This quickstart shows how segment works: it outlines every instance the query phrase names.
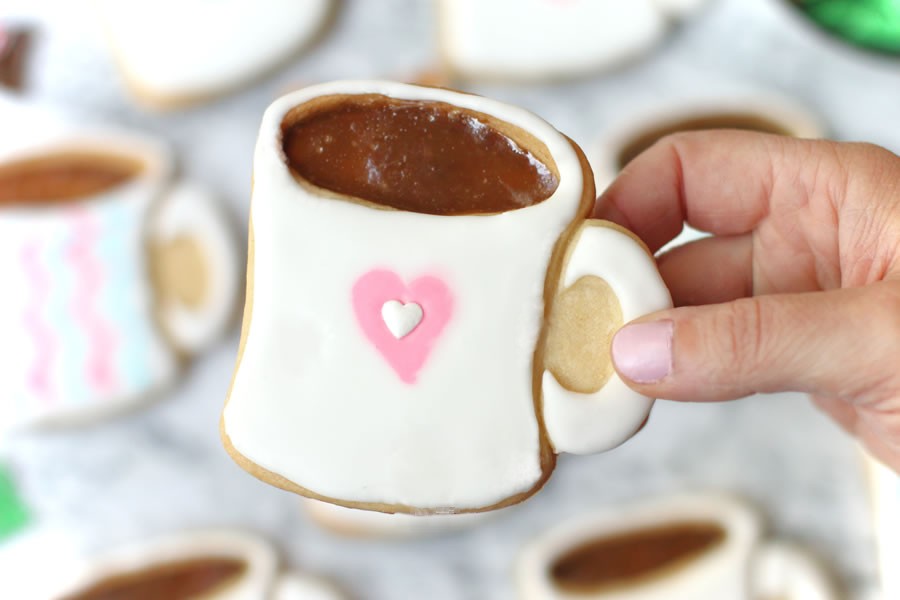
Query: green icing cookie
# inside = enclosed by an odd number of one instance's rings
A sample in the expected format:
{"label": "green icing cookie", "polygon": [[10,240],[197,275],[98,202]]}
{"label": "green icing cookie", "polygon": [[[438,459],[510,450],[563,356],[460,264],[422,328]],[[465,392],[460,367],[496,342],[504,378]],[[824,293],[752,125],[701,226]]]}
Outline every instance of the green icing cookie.
{"label": "green icing cookie", "polygon": [[891,54],[900,54],[900,0],[793,0],[796,5],[812,20],[821,27],[849,43],[868,49]]}
{"label": "green icing cookie", "polygon": [[28,512],[15,489],[9,472],[0,464],[0,539],[7,537],[23,528],[29,520]]}

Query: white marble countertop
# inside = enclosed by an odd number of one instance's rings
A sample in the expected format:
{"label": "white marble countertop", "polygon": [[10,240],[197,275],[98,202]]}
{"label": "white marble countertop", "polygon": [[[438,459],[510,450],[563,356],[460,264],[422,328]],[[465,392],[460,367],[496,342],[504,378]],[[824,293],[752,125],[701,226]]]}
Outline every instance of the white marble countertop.
{"label": "white marble countertop", "polygon": [[[643,433],[620,449],[594,457],[563,456],[549,486],[534,498],[475,529],[439,538],[407,542],[355,541],[333,537],[308,521],[294,496],[258,482],[233,464],[220,445],[217,422],[235,357],[237,330],[218,347],[194,363],[176,390],[145,410],[85,429],[18,436],[2,449],[43,527],[80,550],[92,551],[149,534],[205,525],[240,526],[258,530],[278,541],[292,565],[334,577],[356,598],[378,600],[427,597],[434,600],[469,598],[512,599],[511,568],[520,545],[544,528],[592,508],[680,489],[713,488],[739,491],[764,508],[776,533],[809,545],[834,568],[852,600],[874,597],[875,564],[867,498],[855,444],[799,396],[786,394],[719,405],[659,404]],[[479,85],[470,89],[531,108],[588,148],[602,131],[625,117],[635,105],[712,90],[739,91],[769,90],[793,97],[821,116],[836,139],[867,140],[900,151],[897,100],[900,96],[900,63],[839,47],[790,15],[774,0],[712,0],[703,12],[676,30],[658,51],[615,72],[552,86]],[[11,10],[39,16],[43,30],[30,99],[63,107],[86,119],[138,128],[158,134],[175,145],[185,174],[212,187],[243,222],[247,218],[253,144],[262,110],[279,92],[297,84],[340,78],[396,77],[432,66],[436,57],[431,3],[413,0],[345,1],[332,31],[308,53],[255,86],[207,106],[176,113],[155,114],[142,111],[128,99],[92,24],[78,10],[80,3],[10,0]]]}

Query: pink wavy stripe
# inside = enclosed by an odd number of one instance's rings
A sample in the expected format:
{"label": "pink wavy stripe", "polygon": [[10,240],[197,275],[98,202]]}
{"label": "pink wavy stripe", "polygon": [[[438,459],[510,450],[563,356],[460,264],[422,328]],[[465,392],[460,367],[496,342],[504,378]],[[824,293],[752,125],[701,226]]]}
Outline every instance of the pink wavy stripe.
{"label": "pink wavy stripe", "polygon": [[74,316],[87,333],[89,348],[86,365],[88,380],[97,391],[108,391],[114,388],[116,384],[113,365],[115,345],[114,329],[106,323],[96,311],[95,301],[103,281],[102,266],[100,262],[91,252],[99,236],[99,230],[88,214],[82,210],[73,211],[75,240],[69,247],[67,255],[76,271],[76,291],[73,301]]}
{"label": "pink wavy stripe", "polygon": [[53,399],[53,391],[50,381],[50,374],[55,351],[53,331],[41,318],[41,311],[46,305],[50,295],[50,284],[48,275],[41,267],[38,260],[39,246],[37,242],[30,242],[23,247],[21,253],[21,262],[27,278],[30,283],[33,296],[24,315],[24,321],[33,338],[36,350],[34,362],[28,376],[29,384],[34,392],[40,397],[49,402]]}

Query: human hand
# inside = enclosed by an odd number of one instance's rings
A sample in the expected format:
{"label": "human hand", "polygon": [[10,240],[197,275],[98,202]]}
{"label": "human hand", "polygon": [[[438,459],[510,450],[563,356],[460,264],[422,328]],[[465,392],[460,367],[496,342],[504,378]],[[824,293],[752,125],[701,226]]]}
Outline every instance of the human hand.
{"label": "human hand", "polygon": [[594,215],[630,228],[655,252],[681,232],[684,222],[714,235],[674,248],[659,257],[659,268],[672,293],[675,308],[646,316],[620,329],[612,342],[612,355],[618,372],[631,387],[651,397],[689,401],[729,400],[760,392],[795,391],[810,393],[816,404],[862,441],[871,452],[900,472],[900,157],[873,145],[803,140],[738,131],[680,133],[663,139],[631,162],[599,199]]}

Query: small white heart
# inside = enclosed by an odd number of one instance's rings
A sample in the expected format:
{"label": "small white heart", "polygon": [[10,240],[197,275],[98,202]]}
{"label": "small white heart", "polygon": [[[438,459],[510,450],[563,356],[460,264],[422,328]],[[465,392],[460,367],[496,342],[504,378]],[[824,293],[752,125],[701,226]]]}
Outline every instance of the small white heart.
{"label": "small white heart", "polygon": [[383,304],[381,313],[384,322],[391,334],[397,339],[402,339],[408,335],[421,323],[424,314],[421,306],[413,301],[405,304],[396,300],[388,300]]}

